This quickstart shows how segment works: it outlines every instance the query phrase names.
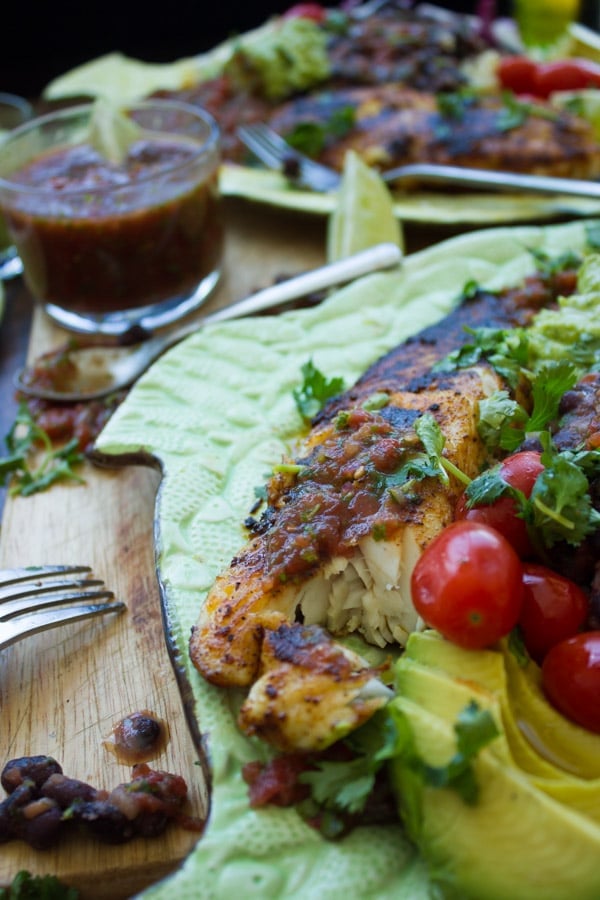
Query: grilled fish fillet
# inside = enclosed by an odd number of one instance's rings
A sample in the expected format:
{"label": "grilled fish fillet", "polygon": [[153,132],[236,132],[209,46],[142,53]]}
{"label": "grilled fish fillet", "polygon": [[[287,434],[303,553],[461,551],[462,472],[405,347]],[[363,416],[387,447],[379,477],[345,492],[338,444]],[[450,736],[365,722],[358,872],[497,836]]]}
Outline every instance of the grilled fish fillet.
{"label": "grilled fish fillet", "polygon": [[244,733],[257,736],[282,751],[317,751],[325,748],[359,726],[391,698],[392,692],[380,679],[382,671],[367,666],[362,658],[333,640],[330,634],[320,627],[284,623],[275,630],[265,630],[261,656],[261,671],[240,711],[239,724]]}
{"label": "grilled fish fillet", "polygon": [[[600,145],[596,139],[591,124],[565,110],[558,110],[542,100],[529,107],[509,102],[499,95],[443,94],[413,90],[397,83],[329,91],[325,90],[292,100],[271,115],[270,125],[285,137],[301,125],[321,123],[327,136],[318,160],[341,171],[347,151],[354,150],[370,165],[383,171],[402,164],[422,162],[577,178],[594,178],[600,176]],[[334,134],[330,124],[349,110],[353,110],[353,124],[344,135]]]}
{"label": "grilled fish fillet", "polygon": [[345,652],[332,637],[357,633],[376,646],[403,643],[419,622],[410,597],[410,576],[417,559],[427,545],[450,520],[462,486],[451,480],[445,485],[436,476],[397,484],[395,478],[404,463],[423,450],[414,423],[426,413],[435,418],[445,438],[444,455],[471,478],[480,472],[486,455],[476,430],[479,400],[504,386],[495,372],[485,364],[448,373],[432,371],[433,364],[466,340],[464,326],[523,324],[532,311],[506,297],[481,294],[378,361],[350,390],[331,400],[320,414],[295,460],[272,477],[268,485],[268,505],[247,545],[217,579],[202,608],[190,642],[191,659],[204,678],[217,685],[251,688],[239,715],[239,726],[249,734],[259,734],[281,750],[320,750],[360,724],[388,700],[386,690],[363,658]]}

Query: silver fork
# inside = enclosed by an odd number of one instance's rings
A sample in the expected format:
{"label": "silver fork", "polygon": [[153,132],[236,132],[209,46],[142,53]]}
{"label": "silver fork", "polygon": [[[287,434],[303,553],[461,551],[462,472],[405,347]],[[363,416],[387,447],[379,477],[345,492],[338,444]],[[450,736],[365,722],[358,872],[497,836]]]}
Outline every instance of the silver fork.
{"label": "silver fork", "polygon": [[[600,183],[595,181],[534,175],[424,163],[417,163],[400,166],[381,173],[383,180],[389,183],[404,184],[413,188],[420,182],[443,185],[451,184],[488,191],[521,191],[539,194],[561,194],[591,198],[600,198]],[[279,135],[263,122],[239,127],[237,134],[243,144],[268,167],[282,172],[293,185],[321,193],[336,190],[341,180],[340,174],[332,169],[316,162],[293,148]]]}
{"label": "silver fork", "polygon": [[122,602],[114,599],[114,593],[106,588],[101,580],[90,578],[91,566],[50,565],[46,566],[10,569],[0,571],[0,650],[26,637],[48,629],[111,612],[121,611],[126,605]]}

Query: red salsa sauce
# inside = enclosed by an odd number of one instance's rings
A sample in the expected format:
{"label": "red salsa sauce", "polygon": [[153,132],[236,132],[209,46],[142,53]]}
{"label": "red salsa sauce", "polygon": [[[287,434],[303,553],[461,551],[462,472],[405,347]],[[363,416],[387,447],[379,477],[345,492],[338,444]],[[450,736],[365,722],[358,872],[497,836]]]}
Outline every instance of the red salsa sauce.
{"label": "red salsa sauce", "polygon": [[[224,234],[219,211],[217,166],[207,177],[205,160],[199,161],[197,146],[183,138],[170,137],[139,140],[132,144],[122,165],[112,164],[88,144],[66,147],[43,154],[11,174],[10,181],[25,187],[4,211],[17,242],[31,289],[39,298],[75,312],[102,313],[152,305],[190,292],[218,266]],[[38,193],[26,191],[28,186],[40,188]]]}
{"label": "red salsa sauce", "polygon": [[[331,433],[304,458],[298,460],[299,472],[277,476],[269,489],[276,492],[269,500],[278,504],[276,527],[271,527],[269,512],[257,523],[256,530],[264,530],[266,539],[249,559],[249,563],[275,582],[307,577],[323,559],[336,554],[350,555],[358,542],[369,534],[376,540],[390,539],[399,522],[398,504],[416,504],[415,512],[417,516],[418,498],[400,496],[389,490],[392,476],[420,444],[413,427],[419,412],[390,407],[378,413],[356,408],[341,412],[333,422]],[[282,505],[277,500],[281,486],[278,478],[290,481],[281,493],[285,500]]]}

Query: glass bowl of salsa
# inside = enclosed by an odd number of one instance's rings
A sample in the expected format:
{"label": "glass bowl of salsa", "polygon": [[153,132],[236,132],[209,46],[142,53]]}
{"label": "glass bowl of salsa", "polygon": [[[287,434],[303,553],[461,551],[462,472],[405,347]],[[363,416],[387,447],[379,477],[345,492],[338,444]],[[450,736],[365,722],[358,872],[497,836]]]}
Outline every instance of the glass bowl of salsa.
{"label": "glass bowl of salsa", "polygon": [[136,326],[153,329],[168,325],[200,306],[219,280],[223,243],[218,176],[220,161],[220,133],[216,121],[204,110],[176,101],[158,100],[135,104],[118,111],[118,128],[98,129],[97,104],[90,103],[56,110],[29,122],[13,131],[0,146],[0,206],[23,264],[25,282],[51,318],[65,328],[79,332],[121,335]]}
{"label": "glass bowl of salsa", "polygon": [[[7,134],[12,130],[34,116],[33,106],[24,98],[10,93],[0,92],[0,141],[4,140]],[[22,264],[8,231],[4,218],[0,212],[0,280],[12,278],[22,273]]]}

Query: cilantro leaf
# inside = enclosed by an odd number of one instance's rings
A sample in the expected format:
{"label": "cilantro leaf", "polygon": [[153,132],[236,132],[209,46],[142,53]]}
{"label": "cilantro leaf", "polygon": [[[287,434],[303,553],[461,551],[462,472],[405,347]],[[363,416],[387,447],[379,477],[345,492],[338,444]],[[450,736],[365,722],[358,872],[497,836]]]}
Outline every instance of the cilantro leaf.
{"label": "cilantro leaf", "polygon": [[300,782],[310,785],[312,797],[318,805],[327,808],[354,814],[362,811],[375,782],[375,770],[371,761],[366,757],[358,757],[348,761],[320,761],[316,763],[316,770],[303,772],[299,777]]}
{"label": "cilantro leaf", "polygon": [[541,367],[533,381],[532,388],[533,408],[526,428],[527,434],[542,431],[557,417],[560,402],[564,394],[576,384],[577,378],[576,369],[570,361],[562,360],[557,362],[551,362]]}
{"label": "cilantro leaf", "polygon": [[356,814],[362,811],[374,786],[376,776],[386,761],[399,753],[398,733],[394,721],[384,709],[377,712],[369,719],[367,723],[348,736],[343,743],[353,752],[354,756],[348,760],[321,760],[316,763],[316,768],[302,773],[298,778],[301,782],[310,786],[312,799],[321,808],[334,812]]}
{"label": "cilantro leaf", "polygon": [[527,435],[536,434],[546,429],[557,417],[561,398],[577,382],[577,370],[569,360],[546,363],[531,380],[532,409],[530,414],[504,390],[494,392],[488,397],[480,401],[478,431],[487,448],[492,451],[498,448],[512,452],[518,448]]}
{"label": "cilantro leaf", "polygon": [[443,456],[443,451],[445,444],[445,438],[435,418],[430,413],[426,413],[415,422],[415,430],[425,449],[425,461],[428,468],[433,469],[445,484],[449,483],[448,473],[454,475],[461,483],[468,484],[471,480],[448,459]]}
{"label": "cilantro leaf", "polygon": [[433,371],[448,371],[472,366],[483,359],[488,361],[512,388],[517,385],[522,369],[527,367],[529,356],[529,345],[526,330],[522,328],[503,329],[482,327],[474,329],[467,326],[464,331],[472,336],[472,340],[446,356],[433,367]]}
{"label": "cilantro leaf", "polygon": [[25,870],[20,870],[7,888],[0,888],[0,900],[77,900],[80,892],[74,888],[65,886],[53,875],[33,876]]}
{"label": "cilantro leaf", "polygon": [[70,480],[83,483],[84,479],[75,472],[74,467],[83,462],[85,457],[78,449],[78,439],[74,438],[62,447],[54,448],[50,437],[35,421],[26,402],[24,400],[19,406],[15,420],[5,440],[10,455],[0,459],[0,484],[5,485],[11,479],[10,494],[26,496],[45,490],[59,480]]}
{"label": "cilantro leaf", "polygon": [[466,487],[465,494],[467,502],[467,508],[469,509],[475,506],[490,505],[507,493],[516,491],[501,477],[501,466],[499,463],[483,472]]}
{"label": "cilantro leaf", "polygon": [[[600,514],[592,505],[589,489],[589,482],[583,468],[578,465],[576,455],[571,453],[560,453],[553,447],[549,435],[543,433],[540,437],[544,450],[541,459],[544,469],[537,478],[530,499],[529,520],[535,533],[539,535],[545,548],[550,548],[560,540],[576,546],[600,526]],[[589,454],[584,454],[582,458],[583,463],[589,466]]]}
{"label": "cilantro leaf", "polygon": [[299,122],[286,136],[286,140],[294,149],[311,157],[316,157],[322,152],[326,145],[329,137],[340,138],[349,133],[356,124],[356,110],[351,106],[346,106],[332,111],[326,122],[306,121]]}
{"label": "cilantro leaf", "polygon": [[500,733],[489,710],[482,710],[473,699],[460,713],[454,725],[456,737],[456,751],[446,765],[433,766],[425,762],[418,753],[410,728],[409,716],[392,706],[392,715],[406,719],[402,728],[397,720],[398,731],[402,741],[400,752],[409,768],[426,784],[435,788],[448,788],[456,791],[466,804],[473,805],[478,801],[478,786],[472,764],[476,755]]}
{"label": "cilantro leaf", "polygon": [[498,448],[511,451],[517,448],[524,438],[524,428],[528,415],[518,402],[511,398],[506,390],[494,391],[489,397],[480,400],[479,411],[478,432],[486,447],[491,450]]}
{"label": "cilantro leaf", "polygon": [[310,421],[320,410],[328,399],[340,393],[344,387],[344,380],[340,377],[327,378],[324,374],[314,366],[313,362],[310,360],[302,366],[303,382],[301,386],[293,390],[293,396],[300,414],[306,421]]}

